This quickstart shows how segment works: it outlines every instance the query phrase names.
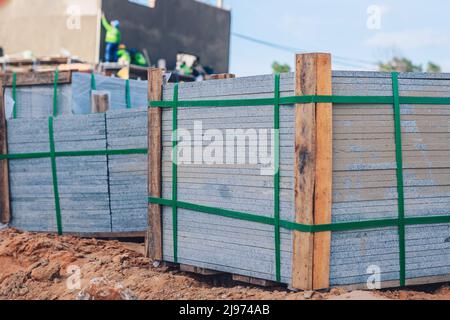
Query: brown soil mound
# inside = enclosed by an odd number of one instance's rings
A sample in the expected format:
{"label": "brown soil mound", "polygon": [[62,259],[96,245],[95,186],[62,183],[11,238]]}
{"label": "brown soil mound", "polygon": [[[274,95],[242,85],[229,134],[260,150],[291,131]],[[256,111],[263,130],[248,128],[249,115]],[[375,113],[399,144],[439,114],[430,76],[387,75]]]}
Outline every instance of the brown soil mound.
{"label": "brown soil mound", "polygon": [[12,229],[0,230],[0,299],[25,299],[30,300],[43,299],[47,300],[60,299],[106,300],[123,299],[213,299],[228,300],[251,299],[410,299],[450,299],[450,286],[444,286],[431,293],[407,290],[403,291],[373,292],[354,291],[350,292],[334,288],[329,293],[294,293],[282,288],[266,289],[230,283],[219,285],[210,279],[202,278],[166,268],[154,268],[149,260],[144,257],[142,244],[121,243],[117,241],[102,241],[94,239],[82,239],[70,236],[59,237],[55,235],[22,232]]}

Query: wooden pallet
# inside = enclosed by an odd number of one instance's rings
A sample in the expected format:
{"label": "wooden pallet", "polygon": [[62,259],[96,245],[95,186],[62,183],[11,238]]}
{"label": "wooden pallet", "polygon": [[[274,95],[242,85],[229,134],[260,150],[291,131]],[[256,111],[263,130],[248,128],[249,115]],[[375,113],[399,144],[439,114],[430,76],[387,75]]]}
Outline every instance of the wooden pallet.
{"label": "wooden pallet", "polygon": [[205,276],[210,276],[221,275],[225,274],[222,272],[216,271],[204,268],[188,265],[184,264],[180,264],[179,266],[179,270],[183,272],[185,272],[197,274]]}
{"label": "wooden pallet", "polygon": [[269,280],[262,279],[246,276],[239,275],[233,274],[232,277],[233,281],[241,282],[253,285],[264,287],[274,287],[279,286],[281,285],[277,283]]}

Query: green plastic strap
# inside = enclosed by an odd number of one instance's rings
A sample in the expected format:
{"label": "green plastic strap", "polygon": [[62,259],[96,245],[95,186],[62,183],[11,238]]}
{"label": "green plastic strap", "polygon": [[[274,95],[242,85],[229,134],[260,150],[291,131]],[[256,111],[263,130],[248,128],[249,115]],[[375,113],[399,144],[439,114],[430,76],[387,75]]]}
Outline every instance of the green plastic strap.
{"label": "green plastic strap", "polygon": [[172,140],[172,198],[174,201],[172,207],[172,213],[173,235],[173,247],[174,263],[178,263],[178,216],[177,211],[178,209],[176,204],[178,200],[177,183],[178,179],[177,168],[177,164],[178,160],[177,153],[178,138],[177,134],[178,126],[178,107],[177,103],[178,99],[178,84],[175,84],[173,94],[173,117]]}
{"label": "green plastic strap", "polygon": [[131,101],[130,84],[130,80],[128,79],[126,80],[125,89],[125,95],[126,105],[127,109],[131,109]]}
{"label": "green plastic strap", "polygon": [[91,92],[95,90],[97,90],[95,75],[94,73],[91,73]]}
{"label": "green plastic strap", "polygon": [[[54,152],[54,157],[70,157],[91,156],[114,155],[120,155],[143,154],[148,154],[148,149],[141,148],[143,149],[133,149],[111,150],[98,150],[76,151],[72,151]],[[13,160],[22,159],[45,158],[49,158],[53,155],[49,152],[37,152],[35,153],[9,154],[4,155],[0,155],[0,160]]]}
{"label": "green plastic strap", "polygon": [[54,76],[54,82],[53,101],[53,117],[55,117],[57,116],[58,108],[58,84],[59,72],[58,68],[56,68]]}
{"label": "green plastic strap", "polygon": [[280,126],[280,106],[279,102],[280,96],[280,75],[276,73],[275,78],[274,101],[275,99],[274,108],[274,176],[274,213],[275,245],[276,276],[276,281],[281,283],[281,254],[280,231],[280,161],[280,132],[279,134]]}
{"label": "green plastic strap", "polygon": [[56,219],[58,234],[62,235],[63,233],[60,202],[58,185],[57,172],[56,162],[55,149],[54,135],[53,124],[53,117],[49,117],[48,121],[49,133],[50,152],[51,158],[52,173],[53,185],[55,204]]}
{"label": "green plastic strap", "polygon": [[[343,222],[327,224],[311,225],[301,224],[284,220],[280,220],[280,227],[288,230],[309,233],[349,231],[394,227],[398,227],[399,221],[395,218],[385,219],[371,220],[352,222]],[[149,203],[171,207],[175,206],[184,209],[218,216],[246,221],[275,226],[275,218],[262,216],[255,214],[228,210],[224,209],[205,206],[186,202],[174,201],[167,199],[153,197],[149,197]],[[450,223],[450,215],[444,215],[440,216],[412,217],[407,217],[403,220],[405,225],[424,225]]]}
{"label": "green plastic strap", "polygon": [[12,78],[12,92],[13,106],[13,110],[12,115],[13,119],[16,119],[17,117],[17,79],[17,75],[14,71]]}
{"label": "green plastic strap", "polygon": [[397,170],[396,168],[398,201],[398,216],[399,250],[400,276],[400,286],[405,286],[406,280],[406,264],[405,241],[405,225],[404,220],[405,216],[404,197],[403,159],[402,144],[402,136],[401,115],[399,94],[398,73],[394,72],[392,74],[392,82],[394,102],[394,116],[395,138],[396,158]]}
{"label": "green plastic strap", "polygon": [[[320,103],[346,104],[377,105],[383,104],[390,105],[394,105],[394,97],[390,96],[346,96],[324,95],[306,95],[304,96],[298,96],[284,97],[280,98],[279,103],[281,105],[301,104]],[[272,106],[276,103],[274,98],[262,98],[258,99],[248,99],[226,100],[207,100],[185,101],[178,101],[178,107],[188,108],[189,107],[234,107],[257,106]],[[399,97],[400,104],[438,105],[450,105],[450,97]],[[149,101],[149,107],[172,108],[173,106],[173,101]]]}

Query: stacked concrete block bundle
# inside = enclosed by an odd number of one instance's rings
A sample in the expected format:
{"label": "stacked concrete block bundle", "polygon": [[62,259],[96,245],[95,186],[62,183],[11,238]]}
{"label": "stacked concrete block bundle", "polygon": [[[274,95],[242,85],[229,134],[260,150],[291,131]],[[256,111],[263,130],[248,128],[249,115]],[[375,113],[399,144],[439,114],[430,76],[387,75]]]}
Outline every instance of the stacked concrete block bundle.
{"label": "stacked concrete block bundle", "polygon": [[[56,152],[101,151],[106,152],[99,155],[88,155],[56,156],[57,182],[61,212],[62,229],[64,233],[91,234],[125,233],[129,234],[146,231],[147,225],[147,154],[106,155],[107,150],[121,150],[138,149],[143,150],[147,148],[147,114],[145,109],[137,110],[112,111],[107,114],[96,114],[55,118],[53,126]],[[12,218],[11,226],[30,231],[53,232],[57,231],[55,198],[51,162],[50,156],[39,158],[14,159],[9,161],[9,170]],[[8,121],[8,145],[10,154],[24,154],[46,152],[50,152],[49,127],[48,120],[13,119]]]}
{"label": "stacked concrete block bundle", "polygon": [[[54,89],[53,85],[43,85],[39,86],[21,86],[16,88],[16,118],[46,118],[53,115],[53,103]],[[68,115],[72,114],[72,86],[69,84],[58,85],[57,93],[58,109],[57,115]],[[6,112],[7,118],[12,118],[12,112],[14,103],[12,91],[12,88],[6,88],[5,93]]]}
{"label": "stacked concrete block bundle", "polygon": [[[68,157],[57,157],[56,166],[63,231],[73,233],[100,232],[111,232],[106,154],[102,156]],[[51,160],[47,158],[10,160],[10,179],[11,201],[13,216],[11,225],[18,228],[33,231],[56,231],[56,215]],[[106,150],[106,136],[104,115],[98,114],[80,117],[61,117],[54,120],[55,152],[102,150]],[[8,140],[9,152],[14,154],[23,153],[50,152],[48,120],[24,120],[18,119],[8,121]]]}
{"label": "stacked concrete block bundle", "polygon": [[[333,104],[332,119],[332,177],[331,222],[338,223],[399,218],[399,196],[395,133],[393,104],[340,104]],[[192,163],[177,163],[177,197],[180,202],[253,214],[269,218],[274,216],[274,192],[273,175],[262,175],[266,162],[260,159],[255,163],[209,163],[195,156],[196,148],[205,151],[212,142],[209,129],[218,130],[225,136],[226,130],[241,129],[240,138],[246,140],[246,155],[256,142],[246,130],[271,130],[274,122],[274,108],[267,106],[216,107],[212,101],[210,107],[178,107],[177,119],[178,127],[204,139],[191,147]],[[175,225],[173,219],[173,207],[162,205],[162,218],[163,260],[268,280],[276,280],[274,232],[273,226],[179,208]],[[434,104],[400,104],[401,122],[405,217],[442,216],[448,215],[450,171],[450,106]],[[330,286],[348,285],[364,286],[371,275],[377,274],[385,286],[398,285],[401,278],[399,252],[400,241],[398,226],[331,232],[328,281]],[[405,276],[408,284],[447,280],[450,273],[450,223],[426,225],[407,225],[405,236]],[[273,98],[275,77],[268,75],[179,85],[179,101]],[[280,110],[280,213],[282,221],[295,222],[294,162],[295,148],[295,105],[281,105]],[[392,74],[375,72],[340,72],[332,72],[332,94],[336,96],[394,96]],[[403,97],[450,97],[450,74],[399,73],[398,78],[399,95]],[[162,199],[172,199],[173,193],[172,140],[173,112],[171,108],[162,108]],[[281,227],[281,283],[293,284],[293,232]],[[280,81],[280,97],[295,96],[295,74],[283,74]],[[163,87],[163,101],[173,101],[174,85],[168,84]],[[174,251],[174,225],[176,229],[177,257]]]}
{"label": "stacked concrete block bundle", "polygon": [[[95,74],[95,89],[99,91],[110,93],[110,110],[114,110],[127,109],[127,107],[133,108],[146,107],[147,105],[147,81],[129,80],[129,107],[127,104],[127,96],[126,81],[122,79],[103,76]],[[80,73],[73,73],[72,78],[72,109],[74,114],[87,114],[91,113],[91,97],[92,83],[90,74]]]}
{"label": "stacked concrete block bundle", "polygon": [[[55,204],[53,189],[50,158],[43,158],[41,159],[21,159],[9,161],[9,171],[11,211],[14,213],[11,225],[20,229],[32,231],[56,231]],[[13,154],[22,153],[49,152],[50,148],[49,144],[48,123],[46,119],[36,120],[19,119],[8,121],[8,151]]]}
{"label": "stacked concrete block bundle", "polygon": [[[109,204],[110,200],[108,186],[107,155],[102,155],[94,156],[68,157],[58,157],[56,161],[58,177],[59,192],[61,201],[61,210],[63,228],[68,232],[82,233],[90,230],[97,232],[111,232],[111,224]],[[92,114],[83,116],[56,118],[54,123],[55,151],[93,151],[106,149],[106,127],[104,114]]]}
{"label": "stacked concrete block bundle", "polygon": [[[178,200],[203,205],[237,211],[248,212],[267,217],[272,217],[274,209],[273,160],[273,108],[265,106],[253,106],[249,107],[178,108],[178,128],[190,132],[192,139],[192,163],[178,163]],[[211,215],[178,208],[178,261],[185,264],[264,279],[275,280],[274,230],[272,226]],[[210,81],[197,84],[187,83],[179,86],[179,100],[206,100],[256,98],[272,98],[274,94],[274,75]],[[292,158],[293,147],[290,142],[293,134],[293,124],[289,107],[282,106],[281,111],[281,169],[280,212],[282,219],[293,220],[292,186],[293,188],[292,164],[287,164],[287,159]],[[236,129],[236,141],[242,139],[247,142],[246,159],[236,153],[233,163],[226,163],[225,149],[220,163],[208,164],[202,159],[205,148],[213,141],[205,135],[211,129],[220,131],[226,140],[226,130]],[[172,198],[172,163],[171,159],[172,113],[171,109],[164,109],[162,125],[163,135],[163,198]],[[290,282],[291,266],[291,236],[289,231],[281,230],[281,269],[282,281],[286,283]],[[172,261],[173,257],[172,208],[163,207],[163,251],[165,260]],[[249,160],[249,145],[256,147],[262,154],[251,164]],[[163,100],[173,99],[173,85],[169,84],[163,89]],[[281,75],[281,90],[283,97],[290,88],[287,83],[288,75]],[[263,139],[267,140],[266,151],[258,149],[258,145]],[[247,129],[254,130],[255,135],[247,136]],[[201,131],[194,132],[194,125]],[[196,153],[200,148],[200,156]]]}
{"label": "stacked concrete block bundle", "polygon": [[[147,227],[148,189],[148,163],[146,154],[136,154],[132,155],[108,155],[108,163],[110,190],[111,213],[113,232],[145,231]],[[106,116],[107,130],[108,149],[114,150],[133,149],[143,149],[147,148],[148,126],[147,109],[138,109],[114,111],[108,112]]]}

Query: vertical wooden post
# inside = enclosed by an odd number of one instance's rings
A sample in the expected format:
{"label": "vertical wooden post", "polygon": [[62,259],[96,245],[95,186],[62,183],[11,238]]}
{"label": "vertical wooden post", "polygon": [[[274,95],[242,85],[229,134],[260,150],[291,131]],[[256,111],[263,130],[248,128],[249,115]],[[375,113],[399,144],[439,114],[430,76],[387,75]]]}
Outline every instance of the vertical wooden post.
{"label": "vertical wooden post", "polygon": [[[148,108],[148,188],[150,196],[160,198],[162,194],[161,176],[162,168],[162,108]],[[154,261],[163,261],[162,242],[162,217],[161,206],[156,204],[149,204],[148,211],[148,226],[146,238],[146,254]],[[148,69],[148,95],[149,101],[160,101],[162,98],[163,70],[154,68]]]}
{"label": "vertical wooden post", "polygon": [[[297,104],[295,112],[295,198],[296,222],[309,225],[331,223],[332,173],[332,105],[328,103],[312,104]],[[313,234],[295,231],[293,243],[292,278],[292,288],[307,290],[329,288],[329,265],[331,232],[326,232]],[[322,53],[312,53],[296,55],[296,82],[295,91],[296,95],[332,95],[331,66],[331,55]]]}
{"label": "vertical wooden post", "polygon": [[104,113],[108,111],[110,107],[110,96],[108,92],[100,91],[93,91],[91,95],[91,112],[94,113]]}
{"label": "vertical wooden post", "polygon": [[[9,183],[9,179],[8,160],[4,159],[5,160],[0,160],[0,207],[1,213],[0,217],[1,223],[5,224],[9,223],[11,219],[10,202]],[[3,90],[3,83],[1,78],[0,80],[0,150],[1,154],[7,154],[7,128]]]}

